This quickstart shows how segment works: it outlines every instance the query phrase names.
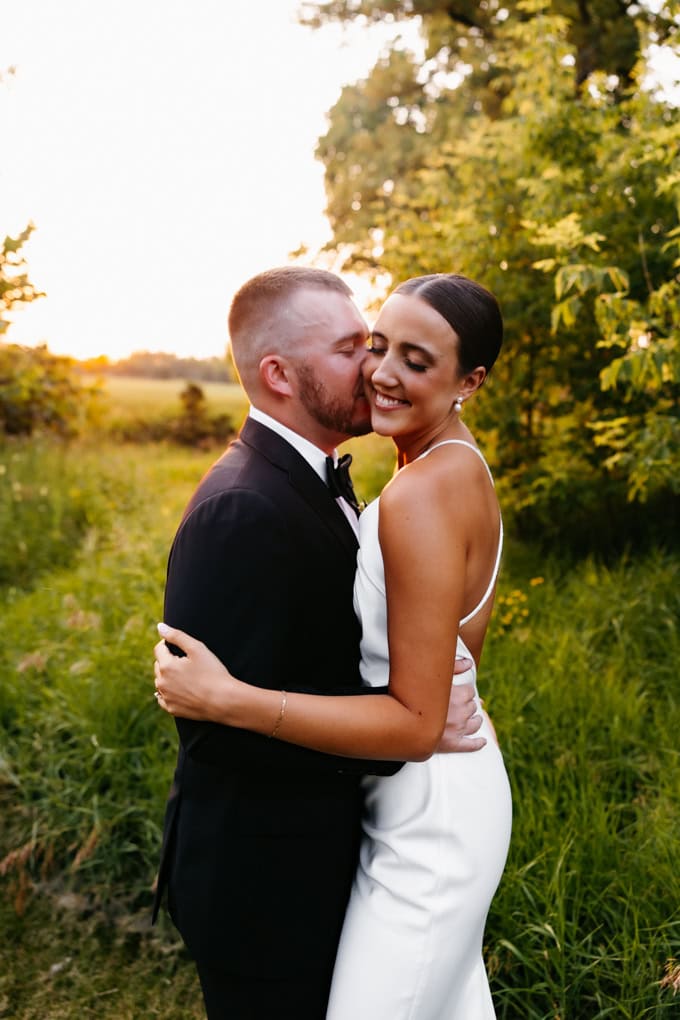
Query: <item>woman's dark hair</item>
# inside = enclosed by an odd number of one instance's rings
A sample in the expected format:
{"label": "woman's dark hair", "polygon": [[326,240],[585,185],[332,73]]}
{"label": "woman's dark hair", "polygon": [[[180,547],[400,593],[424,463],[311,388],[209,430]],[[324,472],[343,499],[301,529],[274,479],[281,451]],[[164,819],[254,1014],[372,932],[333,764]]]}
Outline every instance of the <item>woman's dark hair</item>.
{"label": "woman's dark hair", "polygon": [[413,295],[425,301],[446,320],[459,338],[459,359],[463,373],[468,373],[481,364],[489,372],[499,353],[503,337],[503,324],[498,302],[491,292],[479,284],[461,275],[455,274],[433,274],[410,279],[397,286],[394,293]]}

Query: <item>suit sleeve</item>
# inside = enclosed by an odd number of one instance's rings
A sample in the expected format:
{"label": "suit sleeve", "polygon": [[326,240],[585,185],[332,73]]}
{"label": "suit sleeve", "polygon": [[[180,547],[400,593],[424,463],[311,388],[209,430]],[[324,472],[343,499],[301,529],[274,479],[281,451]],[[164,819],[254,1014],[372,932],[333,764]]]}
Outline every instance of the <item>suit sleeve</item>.
{"label": "suit sleeve", "polygon": [[[296,566],[295,550],[275,505],[261,494],[243,489],[230,489],[202,501],[186,516],[173,543],[168,566],[164,620],[171,626],[179,628],[204,642],[241,681],[273,689],[300,690],[295,681],[295,662],[290,650],[290,634],[300,629],[288,596],[289,579]],[[198,761],[218,767],[259,769],[314,770],[322,772],[391,774],[399,768],[398,763],[369,761],[322,754],[242,730],[213,723],[177,719],[177,726],[184,749]]]}

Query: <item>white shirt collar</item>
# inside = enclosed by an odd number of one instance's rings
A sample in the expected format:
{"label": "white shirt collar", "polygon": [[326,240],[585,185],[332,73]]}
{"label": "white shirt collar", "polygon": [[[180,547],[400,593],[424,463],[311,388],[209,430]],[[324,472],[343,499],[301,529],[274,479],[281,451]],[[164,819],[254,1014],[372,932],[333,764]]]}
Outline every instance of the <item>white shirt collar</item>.
{"label": "white shirt collar", "polygon": [[[328,484],[326,469],[326,453],[308,440],[259,409],[250,404],[249,411],[249,417],[273,431],[289,443],[305,460],[312,468],[326,485]],[[345,515],[355,534],[359,537],[358,520],[354,511],[343,498],[338,498],[336,501]],[[332,459],[337,465],[338,457],[337,450],[333,450]]]}
{"label": "white shirt collar", "polygon": [[[249,417],[272,430],[289,443],[309,464],[325,484],[327,484],[326,467],[326,453],[308,440],[259,409],[251,405],[249,409]],[[337,451],[333,450],[333,457],[335,463],[338,458]]]}

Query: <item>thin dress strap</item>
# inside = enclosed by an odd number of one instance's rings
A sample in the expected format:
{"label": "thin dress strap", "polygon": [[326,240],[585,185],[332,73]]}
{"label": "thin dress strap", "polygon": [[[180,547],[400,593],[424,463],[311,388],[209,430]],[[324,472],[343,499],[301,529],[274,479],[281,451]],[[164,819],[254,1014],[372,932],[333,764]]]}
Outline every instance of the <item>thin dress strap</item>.
{"label": "thin dress strap", "polygon": [[[492,593],[499,573],[503,544],[503,523],[501,515],[500,520],[498,549],[496,560],[491,579],[484,595],[476,607],[459,622],[460,628],[472,620],[482,610]],[[469,448],[479,457],[487,471],[492,485],[494,485],[493,476],[480,450],[472,444],[463,440],[450,439],[439,442],[428,449],[417,459],[423,458],[439,447],[446,445],[462,445]]]}

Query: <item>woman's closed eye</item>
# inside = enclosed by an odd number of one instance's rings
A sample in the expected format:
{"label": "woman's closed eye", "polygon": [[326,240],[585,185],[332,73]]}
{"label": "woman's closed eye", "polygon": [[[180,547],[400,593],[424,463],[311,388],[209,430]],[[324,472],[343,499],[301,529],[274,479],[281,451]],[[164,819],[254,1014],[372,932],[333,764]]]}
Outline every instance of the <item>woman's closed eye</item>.
{"label": "woman's closed eye", "polygon": [[[378,342],[374,338],[370,338],[367,344],[366,349],[367,353],[371,354],[377,357],[382,357],[387,354],[388,350],[387,346]],[[415,372],[422,373],[426,371],[429,366],[421,362],[417,362],[412,360],[405,351],[402,353],[404,365],[410,370]]]}

